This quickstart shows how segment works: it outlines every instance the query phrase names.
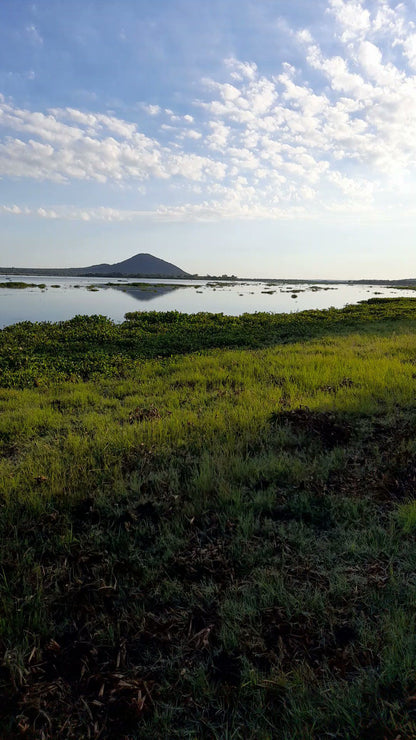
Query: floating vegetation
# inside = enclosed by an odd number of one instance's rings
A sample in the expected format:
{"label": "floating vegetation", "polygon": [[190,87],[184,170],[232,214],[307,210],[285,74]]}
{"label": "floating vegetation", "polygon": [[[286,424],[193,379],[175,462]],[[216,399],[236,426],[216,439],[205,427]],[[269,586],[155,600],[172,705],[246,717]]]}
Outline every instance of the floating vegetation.
{"label": "floating vegetation", "polygon": [[383,323],[387,326],[400,320],[411,319],[416,311],[414,298],[390,298],[374,297],[360,304],[347,306],[342,309],[313,310],[282,314],[259,313],[228,316],[203,312],[186,314],[175,311],[128,312],[125,316],[126,320],[119,324],[103,316],[76,316],[68,321],[53,323],[22,322],[0,330],[0,385],[4,387],[19,387],[58,380],[83,379],[115,373],[121,376],[134,365],[145,359],[163,357],[217,347],[242,347],[253,348],[291,341],[296,342],[308,337],[321,336],[334,332],[352,332],[365,323],[375,327]]}
{"label": "floating vegetation", "polygon": [[248,284],[238,281],[233,282],[227,281],[217,281],[213,282],[207,282],[206,285],[208,287],[214,287],[212,288],[220,287],[218,288],[225,287],[234,287]]}
{"label": "floating vegetation", "polygon": [[0,288],[23,289],[37,287],[42,289],[46,287],[46,284],[41,284],[29,283],[17,281],[8,281],[0,283]]}
{"label": "floating vegetation", "polygon": [[151,293],[156,294],[161,293],[165,293],[183,288],[195,288],[200,287],[196,285],[176,283],[156,283],[134,282],[108,282],[103,285],[106,287],[111,287],[124,292],[131,292],[135,291],[143,293]]}

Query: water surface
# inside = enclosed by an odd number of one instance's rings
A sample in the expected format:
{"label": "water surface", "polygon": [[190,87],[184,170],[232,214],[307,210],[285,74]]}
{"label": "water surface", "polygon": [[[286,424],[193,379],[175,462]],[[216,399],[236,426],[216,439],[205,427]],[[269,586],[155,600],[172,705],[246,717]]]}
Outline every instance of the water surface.
{"label": "water surface", "polygon": [[[23,321],[54,321],[67,320],[78,314],[102,314],[118,322],[123,321],[126,312],[155,310],[160,311],[175,310],[188,313],[209,312],[237,315],[256,312],[290,312],[310,309],[337,308],[376,296],[407,296],[416,297],[416,292],[373,285],[329,284],[319,284],[313,283],[298,285],[289,282],[251,281],[235,283],[204,280],[167,280],[139,279],[149,287],[145,290],[132,287],[131,283],[139,280],[45,276],[0,276],[0,282],[19,281],[28,283],[45,284],[45,288],[32,287],[23,289],[0,288],[0,327]],[[109,281],[116,283],[118,287],[106,287]],[[93,291],[88,287],[92,285],[97,286]],[[156,282],[159,287],[153,287]]]}

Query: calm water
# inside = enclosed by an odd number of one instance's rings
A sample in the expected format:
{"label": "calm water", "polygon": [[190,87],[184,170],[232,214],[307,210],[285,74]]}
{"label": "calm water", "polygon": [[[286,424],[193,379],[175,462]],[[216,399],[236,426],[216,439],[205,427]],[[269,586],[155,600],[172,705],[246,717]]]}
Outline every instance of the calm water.
{"label": "calm water", "polygon": [[[214,284],[204,280],[190,280],[174,281],[177,287],[173,290],[160,288],[153,292],[151,286],[154,280],[140,280],[150,285],[148,291],[129,288],[128,281],[117,281],[120,287],[106,287],[107,278],[52,277],[34,276],[0,276],[0,282],[20,280],[24,282],[45,283],[46,289],[30,288],[20,290],[5,288],[0,288],[0,327],[23,321],[56,321],[68,319],[78,314],[103,314],[118,322],[122,321],[126,312],[155,310],[160,311],[176,310],[191,313],[203,311],[237,315],[247,312],[290,312],[316,308],[340,307],[376,296],[416,296],[415,291],[399,290],[370,285],[353,285],[343,284],[323,285],[317,290],[313,288],[314,284],[297,286],[289,283],[271,284],[263,281],[234,284]],[[98,290],[92,292],[86,288],[93,283],[98,286]],[[157,280],[158,283],[169,284],[169,280]],[[295,298],[292,290],[298,291]],[[58,284],[59,288],[51,287]]]}

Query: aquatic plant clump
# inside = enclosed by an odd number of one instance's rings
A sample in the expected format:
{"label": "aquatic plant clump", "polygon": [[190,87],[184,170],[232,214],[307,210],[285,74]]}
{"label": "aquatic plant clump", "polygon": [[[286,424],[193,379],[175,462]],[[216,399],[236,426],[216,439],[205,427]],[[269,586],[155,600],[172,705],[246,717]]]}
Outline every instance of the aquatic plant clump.
{"label": "aquatic plant clump", "polygon": [[69,321],[32,323],[24,322],[0,330],[0,387],[29,387],[61,380],[86,380],[102,375],[122,377],[146,359],[231,347],[256,348],[323,336],[331,332],[348,332],[365,325],[370,331],[381,323],[387,327],[394,325],[400,320],[410,320],[415,316],[416,302],[412,299],[374,299],[358,305],[351,305],[341,309],[314,310],[290,314],[257,313],[238,316],[205,313],[183,314],[176,311],[127,313],[125,322],[117,324],[102,315],[76,316]]}

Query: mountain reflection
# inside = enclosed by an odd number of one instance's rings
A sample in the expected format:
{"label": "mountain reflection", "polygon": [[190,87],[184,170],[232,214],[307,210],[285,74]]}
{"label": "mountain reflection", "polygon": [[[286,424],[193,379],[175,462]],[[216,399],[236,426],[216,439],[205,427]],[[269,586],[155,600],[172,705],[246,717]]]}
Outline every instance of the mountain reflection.
{"label": "mountain reflection", "polygon": [[151,286],[147,289],[125,285],[121,285],[119,286],[112,286],[115,290],[120,291],[132,297],[141,302],[149,302],[156,298],[160,297],[178,290],[181,288],[185,288],[189,287],[180,285],[176,286]]}

